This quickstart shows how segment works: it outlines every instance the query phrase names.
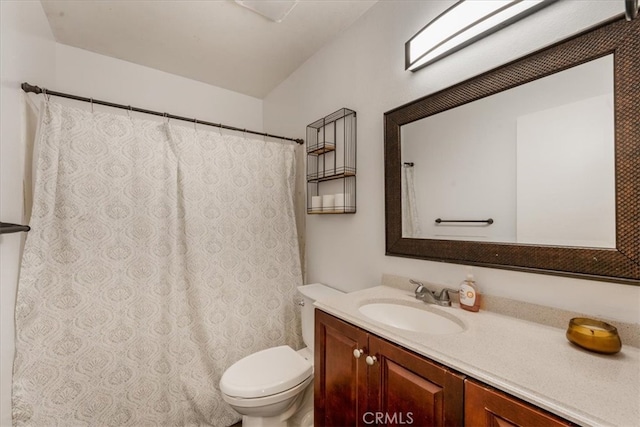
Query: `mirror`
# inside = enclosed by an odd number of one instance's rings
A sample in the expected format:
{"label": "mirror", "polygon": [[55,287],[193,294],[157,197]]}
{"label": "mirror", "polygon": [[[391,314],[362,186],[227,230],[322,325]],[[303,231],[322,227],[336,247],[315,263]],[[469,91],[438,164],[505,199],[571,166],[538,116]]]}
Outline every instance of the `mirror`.
{"label": "mirror", "polygon": [[617,20],[461,83],[385,113],[385,194],[387,255],[393,255],[638,284],[640,280],[639,169],[637,152],[640,138],[640,49],[638,21]]}
{"label": "mirror", "polygon": [[[613,54],[603,57],[405,125],[401,126],[403,237],[415,238],[448,239],[570,246],[615,248],[615,190],[613,90]],[[471,222],[490,218],[492,222]]]}

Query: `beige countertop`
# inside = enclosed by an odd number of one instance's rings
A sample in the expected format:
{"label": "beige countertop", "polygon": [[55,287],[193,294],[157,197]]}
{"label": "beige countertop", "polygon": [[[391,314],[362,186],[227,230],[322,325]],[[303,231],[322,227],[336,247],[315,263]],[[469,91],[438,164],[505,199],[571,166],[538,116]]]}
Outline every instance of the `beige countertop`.
{"label": "beige countertop", "polygon": [[446,335],[432,335],[399,329],[376,322],[360,313],[358,309],[364,304],[378,302],[394,302],[425,309],[425,304],[415,299],[412,292],[385,286],[379,286],[316,302],[315,305],[324,311],[400,345],[578,424],[586,426],[640,426],[640,349],[623,345],[621,352],[614,355],[601,355],[578,348],[567,341],[564,330],[486,311],[474,313],[455,307],[440,307],[428,304],[428,310],[447,313],[456,317],[465,324],[465,331]]}

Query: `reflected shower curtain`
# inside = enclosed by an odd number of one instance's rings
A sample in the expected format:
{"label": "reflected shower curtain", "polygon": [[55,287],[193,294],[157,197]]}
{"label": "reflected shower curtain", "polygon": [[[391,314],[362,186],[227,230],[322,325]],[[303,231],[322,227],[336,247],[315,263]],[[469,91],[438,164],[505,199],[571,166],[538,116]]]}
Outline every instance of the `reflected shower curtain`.
{"label": "reflected shower curtain", "polygon": [[401,196],[402,204],[402,236],[410,238],[413,237],[419,237],[421,232],[419,224],[419,219],[417,210],[414,183],[414,171],[413,166],[403,165],[402,182],[402,192]]}
{"label": "reflected shower curtain", "polygon": [[16,353],[13,386],[13,417],[15,425],[50,426],[136,426],[231,425],[240,418],[221,398],[218,382],[225,369],[243,356],[271,346],[300,344],[298,315],[293,304],[296,286],[302,283],[293,210],[294,147],[157,122],[98,112],[92,113],[48,101],[41,114],[38,161],[33,212],[23,260],[16,307]]}

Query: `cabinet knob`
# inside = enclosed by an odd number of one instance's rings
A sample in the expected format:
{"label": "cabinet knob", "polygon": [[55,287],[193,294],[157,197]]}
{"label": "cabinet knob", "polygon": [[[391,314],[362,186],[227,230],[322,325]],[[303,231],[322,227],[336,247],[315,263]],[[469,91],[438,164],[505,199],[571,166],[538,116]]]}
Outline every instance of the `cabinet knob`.
{"label": "cabinet knob", "polygon": [[361,357],[361,355],[365,352],[361,349],[354,349],[353,352],[353,356],[357,359]]}
{"label": "cabinet knob", "polygon": [[376,356],[367,356],[365,360],[368,365],[373,366],[377,360]]}

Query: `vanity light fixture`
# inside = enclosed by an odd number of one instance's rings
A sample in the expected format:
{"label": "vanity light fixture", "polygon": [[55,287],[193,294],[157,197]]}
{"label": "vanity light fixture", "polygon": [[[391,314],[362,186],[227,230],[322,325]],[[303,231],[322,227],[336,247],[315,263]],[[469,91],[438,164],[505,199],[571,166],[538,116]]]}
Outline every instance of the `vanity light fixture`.
{"label": "vanity light fixture", "polygon": [[405,44],[405,70],[415,71],[484,37],[550,4],[556,0],[460,0],[424,27]]}

